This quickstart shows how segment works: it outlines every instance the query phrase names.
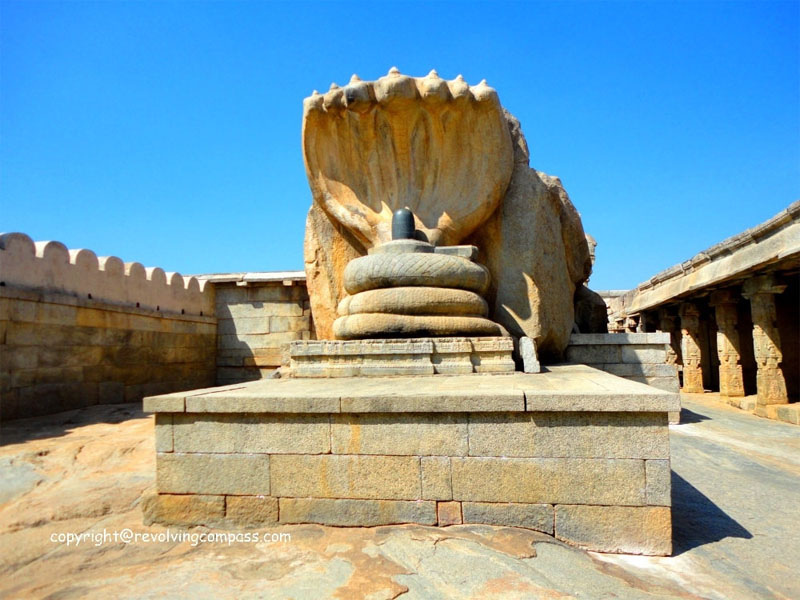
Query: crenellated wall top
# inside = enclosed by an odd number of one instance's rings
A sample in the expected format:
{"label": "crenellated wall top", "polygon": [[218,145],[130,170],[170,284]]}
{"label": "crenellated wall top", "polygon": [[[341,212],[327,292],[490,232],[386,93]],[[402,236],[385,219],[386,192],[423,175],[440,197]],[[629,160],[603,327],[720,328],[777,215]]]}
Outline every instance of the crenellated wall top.
{"label": "crenellated wall top", "polygon": [[211,316],[214,312],[214,286],[205,280],[183,276],[176,272],[167,272],[157,267],[147,267],[137,262],[124,262],[116,256],[99,257],[89,249],[69,249],[58,241],[35,242],[24,233],[1,233],[0,238],[0,281],[5,286],[63,293],[105,302],[173,313]]}

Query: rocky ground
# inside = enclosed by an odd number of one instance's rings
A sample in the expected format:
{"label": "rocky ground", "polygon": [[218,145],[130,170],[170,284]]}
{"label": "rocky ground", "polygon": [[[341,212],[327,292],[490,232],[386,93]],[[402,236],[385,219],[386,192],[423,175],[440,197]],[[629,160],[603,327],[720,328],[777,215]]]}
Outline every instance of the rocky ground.
{"label": "rocky ground", "polygon": [[[257,532],[261,535],[290,534],[290,539],[257,542],[122,541],[120,535],[168,532],[163,526],[144,527],[139,504],[143,492],[154,484],[153,419],[133,405],[104,406],[3,424],[0,451],[0,595],[4,598],[138,598],[191,596],[195,598],[436,598],[800,598],[800,541],[797,534],[800,511],[800,427],[756,418],[718,403],[710,394],[685,396],[681,425],[671,426],[673,481],[674,557],[658,558],[588,553],[527,530],[487,526],[336,528],[308,525],[283,526]],[[60,535],[92,533],[100,543],[59,541]],[[189,532],[197,534],[209,531],[198,527]]]}

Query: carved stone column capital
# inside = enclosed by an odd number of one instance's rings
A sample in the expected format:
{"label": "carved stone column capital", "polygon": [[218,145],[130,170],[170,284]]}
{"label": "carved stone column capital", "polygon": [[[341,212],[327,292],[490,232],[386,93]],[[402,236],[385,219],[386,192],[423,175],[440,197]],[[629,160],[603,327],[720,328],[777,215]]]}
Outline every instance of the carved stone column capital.
{"label": "carved stone column capital", "polygon": [[732,289],[724,289],[722,290],[717,290],[711,293],[709,302],[710,306],[715,307],[721,305],[732,304],[737,305],[741,294]]}
{"label": "carved stone column capital", "polygon": [[780,294],[786,289],[787,285],[778,283],[773,275],[769,274],[751,278],[744,283],[742,290],[742,294],[745,298],[752,299],[753,296],[764,294]]}

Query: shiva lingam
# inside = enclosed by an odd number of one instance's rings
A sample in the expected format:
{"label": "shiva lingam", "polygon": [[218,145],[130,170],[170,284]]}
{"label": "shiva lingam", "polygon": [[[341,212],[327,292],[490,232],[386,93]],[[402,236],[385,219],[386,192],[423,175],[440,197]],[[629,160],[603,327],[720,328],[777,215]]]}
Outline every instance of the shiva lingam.
{"label": "shiva lingam", "polygon": [[435,246],[418,238],[413,213],[407,207],[394,212],[392,223],[392,240],[372,247],[367,255],[350,261],[344,271],[344,286],[347,294],[338,305],[339,318],[334,321],[333,329],[336,339],[394,338],[460,336],[509,336],[502,326],[488,319],[488,305],[482,296],[489,286],[490,274],[484,266],[474,261],[477,251],[475,246]]}

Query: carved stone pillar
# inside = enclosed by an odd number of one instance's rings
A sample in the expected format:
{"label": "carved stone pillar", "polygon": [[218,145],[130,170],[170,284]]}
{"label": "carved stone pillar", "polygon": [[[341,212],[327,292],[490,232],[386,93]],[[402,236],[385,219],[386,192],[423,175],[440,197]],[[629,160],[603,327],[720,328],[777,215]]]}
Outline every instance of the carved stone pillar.
{"label": "carved stone pillar", "polygon": [[717,325],[717,352],[719,359],[719,379],[720,397],[744,397],[744,383],[741,363],[740,340],[737,328],[738,314],[738,295],[730,290],[720,290],[712,293],[709,305],[714,306]]}
{"label": "carved stone pillar", "polygon": [[703,393],[704,389],[701,363],[702,359],[702,354],[700,340],[700,310],[692,303],[683,303],[680,308],[680,312],[682,339],[681,349],[683,364],[683,391],[687,393]]}
{"label": "carved stone pillar", "polygon": [[760,276],[747,281],[743,288],[743,295],[750,300],[753,329],[753,339],[755,360],[757,365],[757,397],[756,414],[766,416],[766,405],[788,403],[788,395],[784,376],[781,366],[782,361],[781,342],[777,322],[774,295],[784,292],[786,285],[776,285],[773,276]]}
{"label": "carved stone pillar", "polygon": [[667,309],[660,309],[659,314],[659,329],[663,332],[670,334],[670,344],[667,348],[666,363],[672,365],[676,365],[681,364],[681,339],[680,330],[678,326],[678,316],[672,313]]}

